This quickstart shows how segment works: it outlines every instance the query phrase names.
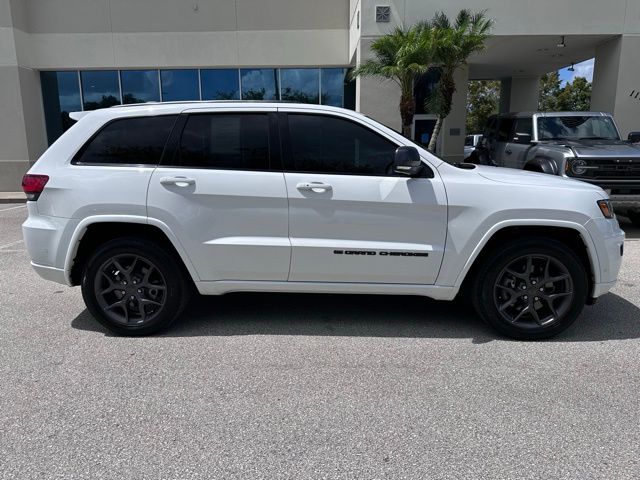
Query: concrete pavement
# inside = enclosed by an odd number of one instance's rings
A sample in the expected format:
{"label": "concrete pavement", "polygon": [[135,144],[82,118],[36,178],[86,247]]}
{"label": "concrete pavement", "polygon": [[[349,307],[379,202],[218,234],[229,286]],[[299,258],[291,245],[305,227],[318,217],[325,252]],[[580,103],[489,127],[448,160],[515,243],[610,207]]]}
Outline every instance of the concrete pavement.
{"label": "concrete pavement", "polygon": [[22,206],[0,204],[0,478],[90,478],[95,479],[228,478],[422,478],[638,478],[640,468],[640,240],[628,240],[619,285],[593,307],[588,307],[573,327],[553,341],[525,343],[499,338],[462,305],[411,297],[237,294],[196,300],[170,332],[151,338],[122,338],[109,335],[85,310],[79,290],[43,281],[30,268],[19,229],[27,210]]}

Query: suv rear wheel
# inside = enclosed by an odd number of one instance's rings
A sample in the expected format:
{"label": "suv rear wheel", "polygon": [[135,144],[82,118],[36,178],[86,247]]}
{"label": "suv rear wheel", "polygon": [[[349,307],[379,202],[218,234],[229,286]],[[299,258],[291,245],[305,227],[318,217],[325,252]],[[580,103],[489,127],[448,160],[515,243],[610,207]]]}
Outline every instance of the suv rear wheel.
{"label": "suv rear wheel", "polygon": [[566,246],[560,242],[541,238],[519,240],[504,249],[495,250],[486,261],[476,277],[472,298],[475,307],[480,316],[488,323],[503,334],[516,339],[534,340],[552,337],[569,327],[581,313],[587,299],[588,291],[587,273],[580,259]]}
{"label": "suv rear wheel", "polygon": [[82,278],[82,292],[85,303],[96,320],[112,332],[122,335],[136,336],[153,334],[170,326],[180,314],[188,302],[189,290],[182,270],[173,257],[152,241],[139,238],[119,238],[103,244],[87,261]]}

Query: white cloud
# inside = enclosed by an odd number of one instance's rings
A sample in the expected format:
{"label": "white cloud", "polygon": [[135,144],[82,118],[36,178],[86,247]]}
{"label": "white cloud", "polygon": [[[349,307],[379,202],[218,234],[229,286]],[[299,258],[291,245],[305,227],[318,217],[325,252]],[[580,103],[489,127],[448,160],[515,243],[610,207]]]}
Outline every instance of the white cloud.
{"label": "white cloud", "polygon": [[560,75],[564,85],[565,82],[571,83],[577,77],[584,77],[590,82],[592,82],[593,78],[594,63],[595,59],[591,59],[574,65],[574,69],[573,73],[566,68],[560,70]]}

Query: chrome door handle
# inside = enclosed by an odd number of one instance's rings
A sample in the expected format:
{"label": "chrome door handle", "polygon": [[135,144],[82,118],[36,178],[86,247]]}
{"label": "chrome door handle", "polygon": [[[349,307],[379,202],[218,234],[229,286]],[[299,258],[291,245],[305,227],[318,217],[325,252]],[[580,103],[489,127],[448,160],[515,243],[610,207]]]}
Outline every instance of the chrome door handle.
{"label": "chrome door handle", "polygon": [[191,185],[195,185],[195,179],[181,176],[174,177],[162,177],[159,182],[163,185],[175,185],[181,187],[185,187]]}
{"label": "chrome door handle", "polygon": [[332,185],[320,182],[301,182],[296,185],[296,188],[301,191],[312,191],[320,193],[332,190]]}

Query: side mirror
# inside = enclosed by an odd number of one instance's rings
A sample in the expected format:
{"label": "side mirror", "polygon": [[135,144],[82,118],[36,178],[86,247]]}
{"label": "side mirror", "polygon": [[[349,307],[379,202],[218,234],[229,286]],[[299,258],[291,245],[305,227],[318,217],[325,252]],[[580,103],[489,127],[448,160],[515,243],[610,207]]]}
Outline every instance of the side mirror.
{"label": "side mirror", "polygon": [[516,143],[521,144],[530,144],[532,141],[532,136],[531,134],[523,133],[516,133],[514,139],[512,140]]}
{"label": "side mirror", "polygon": [[633,143],[640,143],[640,132],[636,131],[637,132],[633,132],[629,133],[628,138],[628,142]]}
{"label": "side mirror", "polygon": [[405,176],[414,177],[418,175],[423,169],[423,165],[418,151],[415,147],[407,146],[401,146],[396,149],[393,165],[393,169],[394,173],[400,174]]}

